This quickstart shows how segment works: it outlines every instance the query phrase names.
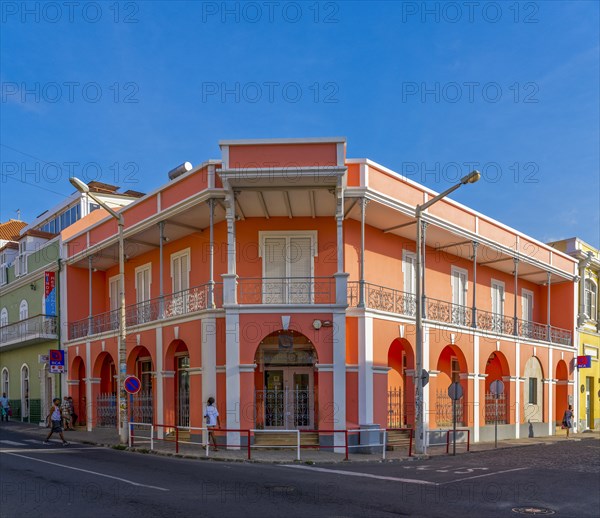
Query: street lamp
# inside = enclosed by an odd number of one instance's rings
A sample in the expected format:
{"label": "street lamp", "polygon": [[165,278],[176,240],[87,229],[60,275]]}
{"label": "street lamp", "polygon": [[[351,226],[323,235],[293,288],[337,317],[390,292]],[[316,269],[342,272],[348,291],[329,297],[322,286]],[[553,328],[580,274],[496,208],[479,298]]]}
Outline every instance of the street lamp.
{"label": "street lamp", "polygon": [[477,182],[481,176],[478,170],[474,170],[469,174],[461,178],[460,182],[425,203],[415,206],[415,214],[417,226],[416,251],[416,266],[415,270],[416,286],[416,365],[415,373],[416,379],[415,399],[416,411],[415,426],[416,432],[415,451],[422,454],[426,452],[426,442],[424,436],[423,405],[423,372],[422,368],[423,360],[423,324],[422,320],[424,302],[423,291],[423,270],[422,266],[423,244],[423,232],[421,218],[423,212],[429,207],[450,194],[463,185]]}
{"label": "street lamp", "polygon": [[124,241],[123,234],[124,220],[123,215],[110,208],[106,203],[94,195],[90,190],[88,185],[76,177],[72,177],[68,180],[78,191],[88,196],[104,209],[114,218],[117,220],[118,226],[119,260],[119,288],[120,292],[119,315],[118,354],[119,367],[118,372],[119,400],[119,409],[118,418],[120,442],[125,445],[128,440],[127,394],[125,390],[124,383],[126,372],[126,327],[125,304],[124,267]]}

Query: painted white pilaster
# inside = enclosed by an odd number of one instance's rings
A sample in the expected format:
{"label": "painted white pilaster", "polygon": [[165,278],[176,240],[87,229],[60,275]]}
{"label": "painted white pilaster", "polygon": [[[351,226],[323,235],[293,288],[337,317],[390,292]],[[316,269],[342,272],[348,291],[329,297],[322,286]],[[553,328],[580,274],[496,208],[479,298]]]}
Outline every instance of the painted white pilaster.
{"label": "painted white pilaster", "polygon": [[[334,421],[334,430],[344,430],[346,427],[346,321],[345,312],[334,312],[333,317],[333,375]],[[344,434],[340,434],[336,433],[334,439],[334,446],[344,446],[345,442]]]}
{"label": "painted white pilaster", "polygon": [[521,376],[520,353],[520,342],[516,341],[515,344],[515,374],[516,378],[515,395],[515,437],[520,439],[520,422],[521,418],[520,414],[521,402],[520,398],[521,388],[521,384],[520,380]]}
{"label": "painted white pilaster", "polygon": [[[157,423],[164,423],[164,388],[162,372],[163,370],[163,331],[162,327],[157,327],[155,331],[156,335],[156,363],[155,367],[156,377],[156,390],[157,402],[156,406],[157,418]],[[160,426],[157,433],[159,439],[163,438],[164,429]]]}
{"label": "painted white pilaster", "polygon": [[373,364],[373,319],[369,316],[363,316],[358,319],[358,332],[359,364],[358,368],[359,376],[358,382],[359,402],[359,424],[373,424],[373,372],[372,368]]}
{"label": "painted white pilaster", "polygon": [[91,379],[92,375],[91,358],[91,344],[88,340],[85,345],[85,350],[86,360],[85,364],[86,368],[86,382],[85,386],[86,398],[86,425],[87,431],[92,431],[92,417],[93,413],[92,396],[92,386]]}
{"label": "painted white pilaster", "polygon": [[[429,383],[423,387],[423,431],[425,443],[425,447],[429,445],[428,435],[430,404],[430,385]],[[423,360],[422,369],[429,371],[430,369],[430,354],[429,331],[429,327],[425,325],[423,327]]]}
{"label": "painted white pilaster", "polygon": [[555,435],[554,414],[553,410],[554,402],[554,396],[555,384],[553,381],[553,374],[552,370],[553,362],[553,350],[550,346],[549,350],[547,372],[547,376],[549,380],[548,387],[548,404],[547,408],[548,424],[548,435]]}
{"label": "painted white pilaster", "polygon": [[203,403],[211,396],[216,398],[216,319],[212,316],[202,319],[202,395],[201,400]]}
{"label": "painted white pilaster", "polygon": [[[239,314],[227,311],[225,320],[226,328],[226,413],[227,418],[226,421],[227,428],[238,428],[240,423],[240,371],[239,366],[240,360],[239,349]],[[239,432],[227,432],[227,444],[233,446],[233,448],[239,447],[240,441],[240,436]]]}
{"label": "painted white pilaster", "polygon": [[473,398],[474,423],[473,438],[474,442],[479,442],[480,436],[480,386],[479,367],[480,363],[479,336],[474,334],[473,339],[473,356],[474,360],[473,371],[475,375],[473,387],[474,391]]}

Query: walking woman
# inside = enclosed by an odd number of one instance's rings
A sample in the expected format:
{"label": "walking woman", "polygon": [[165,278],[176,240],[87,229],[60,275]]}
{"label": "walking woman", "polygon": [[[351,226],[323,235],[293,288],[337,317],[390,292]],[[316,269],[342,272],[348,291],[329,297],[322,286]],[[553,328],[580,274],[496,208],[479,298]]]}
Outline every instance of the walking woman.
{"label": "walking woman", "polygon": [[566,437],[569,438],[569,432],[573,425],[573,417],[574,417],[572,409],[572,405],[569,405],[567,410],[564,412],[562,424],[563,428],[566,428]]}

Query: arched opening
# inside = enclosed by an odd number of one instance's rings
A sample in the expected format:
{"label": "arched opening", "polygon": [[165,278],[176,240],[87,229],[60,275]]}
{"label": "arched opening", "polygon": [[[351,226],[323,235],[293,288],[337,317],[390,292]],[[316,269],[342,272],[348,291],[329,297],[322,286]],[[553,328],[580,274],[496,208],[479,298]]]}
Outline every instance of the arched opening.
{"label": "arched opening", "polygon": [[30,387],[29,368],[27,364],[23,364],[21,371],[21,420],[24,420],[25,418],[29,419],[30,402],[29,391]]}
{"label": "arched opening", "polygon": [[153,406],[153,387],[154,365],[151,354],[147,348],[143,346],[136,346],[130,353],[127,363],[127,373],[133,373],[141,382],[141,388],[139,392],[133,396],[133,407],[130,411],[132,415],[133,422],[152,424],[154,415]]}
{"label": "arched opening", "polygon": [[[494,350],[489,356],[486,362],[485,372],[486,376],[485,381],[485,414],[484,416],[486,424],[493,424],[496,422],[499,424],[509,424],[509,385],[503,381],[504,377],[510,376],[510,368],[507,360],[503,353]],[[503,392],[499,394],[492,393],[491,386],[494,381],[501,381],[503,382]]]}
{"label": "arched opening", "polygon": [[71,379],[77,383],[70,383],[70,394],[73,399],[74,411],[77,416],[77,422],[73,424],[85,425],[87,421],[86,395],[85,382],[85,365],[83,359],[79,356],[74,358],[71,369]]}
{"label": "arched opening", "polygon": [[316,350],[312,343],[304,334],[291,330],[286,331],[280,330],[266,336],[261,342],[255,354],[255,362],[258,367],[255,372],[255,427],[267,429],[314,429],[317,422],[318,407],[315,400],[318,384],[318,377],[314,367],[318,360]]}
{"label": "arched opening", "polygon": [[1,390],[3,394],[6,394],[7,399],[10,399],[9,384],[10,381],[9,376],[9,372],[8,368],[4,367],[2,370],[2,374],[1,383],[2,385]]}
{"label": "arched opening", "polygon": [[388,403],[387,408],[388,415],[387,424],[388,428],[402,428],[414,423],[414,383],[413,376],[407,374],[407,371],[414,371],[414,355],[413,350],[409,342],[405,339],[396,338],[391,344],[388,351],[388,365],[391,369],[388,372],[387,388],[388,390]]}
{"label": "arched opening", "polygon": [[[557,364],[556,369],[556,393],[554,415],[554,420],[556,425],[560,425],[562,421],[562,417],[569,404],[568,391],[568,368],[566,363],[564,360],[560,360]],[[587,409],[589,413],[590,405],[588,405]]]}
{"label": "arched opening", "polygon": [[456,406],[456,421],[458,426],[465,426],[467,418],[466,406],[466,402],[469,401],[468,394],[468,386],[466,376],[468,371],[466,359],[461,349],[455,345],[447,345],[441,352],[438,359],[437,368],[439,372],[436,382],[437,387],[435,397],[435,421],[438,427],[444,428],[452,426],[453,422],[453,403],[448,394],[448,388],[451,383],[457,382],[461,385],[463,392],[462,398],[457,401]]}
{"label": "arched opening", "polygon": [[96,397],[96,425],[100,427],[117,427],[117,373],[115,364],[111,355],[105,351],[100,354],[96,359],[93,372],[95,378],[100,378],[100,385],[99,392]]}
{"label": "arched opening", "polygon": [[[165,412],[171,412],[171,415],[165,415],[165,422],[176,422],[177,426],[186,427],[190,427],[190,379],[189,375],[190,365],[190,357],[188,347],[184,341],[177,339],[170,344],[167,350],[166,361],[165,363],[169,369],[175,371],[175,384],[165,385],[165,400],[173,400],[173,406],[166,405]],[[168,393],[172,390],[172,394]],[[174,416],[172,408],[174,408]]]}
{"label": "arched opening", "polygon": [[530,357],[525,365],[524,374],[525,379],[524,390],[524,410],[523,414],[525,422],[531,423],[538,422],[543,422],[544,395],[543,388],[543,371],[540,361],[535,357]]}

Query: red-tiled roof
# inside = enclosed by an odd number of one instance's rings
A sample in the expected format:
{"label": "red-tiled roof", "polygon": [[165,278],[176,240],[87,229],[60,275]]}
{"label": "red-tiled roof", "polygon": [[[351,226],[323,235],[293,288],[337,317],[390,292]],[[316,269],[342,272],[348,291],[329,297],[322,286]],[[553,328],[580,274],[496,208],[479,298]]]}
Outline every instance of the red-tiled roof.
{"label": "red-tiled roof", "polygon": [[20,236],[20,230],[26,226],[27,226],[27,223],[22,221],[10,219],[10,220],[4,223],[0,223],[0,240],[14,241],[18,240]]}

